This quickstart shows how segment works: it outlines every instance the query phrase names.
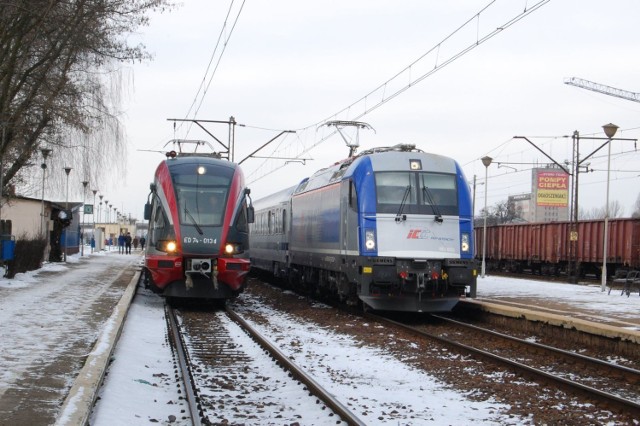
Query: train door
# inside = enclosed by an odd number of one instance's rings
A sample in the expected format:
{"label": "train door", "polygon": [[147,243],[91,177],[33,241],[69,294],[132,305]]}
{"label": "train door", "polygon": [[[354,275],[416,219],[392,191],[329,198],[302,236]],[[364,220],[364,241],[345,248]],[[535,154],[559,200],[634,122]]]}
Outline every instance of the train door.
{"label": "train door", "polygon": [[341,201],[340,206],[341,212],[341,230],[340,253],[343,260],[347,257],[358,253],[358,222],[357,218],[358,208],[357,195],[354,183],[350,180],[341,181]]}

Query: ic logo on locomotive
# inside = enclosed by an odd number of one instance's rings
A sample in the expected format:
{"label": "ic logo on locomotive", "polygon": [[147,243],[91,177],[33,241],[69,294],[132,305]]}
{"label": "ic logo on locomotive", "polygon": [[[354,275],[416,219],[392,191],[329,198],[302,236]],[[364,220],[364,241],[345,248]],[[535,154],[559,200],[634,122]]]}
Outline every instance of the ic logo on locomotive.
{"label": "ic logo on locomotive", "polygon": [[407,239],[428,239],[429,237],[430,231],[427,229],[411,229],[408,234],[406,238]]}

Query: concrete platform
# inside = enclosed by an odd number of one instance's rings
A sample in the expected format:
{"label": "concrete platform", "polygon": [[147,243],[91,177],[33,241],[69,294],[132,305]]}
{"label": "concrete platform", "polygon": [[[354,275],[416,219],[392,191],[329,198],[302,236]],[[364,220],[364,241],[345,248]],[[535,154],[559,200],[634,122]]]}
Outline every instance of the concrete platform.
{"label": "concrete platform", "polygon": [[135,291],[139,273],[141,256],[139,251],[131,255],[119,255],[115,253],[94,254],[70,259],[65,263],[47,264],[40,270],[21,275],[11,280],[0,280],[0,367],[0,425],[14,425],[27,424],[36,426],[57,424],[74,425],[85,424],[103,375]]}

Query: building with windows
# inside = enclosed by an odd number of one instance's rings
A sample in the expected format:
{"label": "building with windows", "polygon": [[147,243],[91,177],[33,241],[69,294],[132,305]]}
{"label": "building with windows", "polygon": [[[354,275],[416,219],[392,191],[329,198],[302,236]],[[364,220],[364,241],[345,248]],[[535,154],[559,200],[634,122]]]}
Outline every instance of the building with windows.
{"label": "building with windows", "polygon": [[514,209],[518,217],[528,222],[544,222],[565,221],[569,220],[570,175],[558,167],[549,166],[544,168],[536,168],[532,170],[532,186],[531,193],[513,195],[508,197],[509,206]]}

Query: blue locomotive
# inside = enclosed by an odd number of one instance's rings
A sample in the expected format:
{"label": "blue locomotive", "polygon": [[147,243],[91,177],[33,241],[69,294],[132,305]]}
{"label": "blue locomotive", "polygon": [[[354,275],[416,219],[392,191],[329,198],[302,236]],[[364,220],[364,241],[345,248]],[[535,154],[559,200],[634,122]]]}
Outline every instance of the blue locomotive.
{"label": "blue locomotive", "polygon": [[362,303],[363,308],[388,311],[439,312],[451,310],[462,295],[476,296],[477,267],[473,254],[473,230],[471,197],[466,179],[459,165],[453,159],[423,152],[412,145],[402,145],[368,150],[321,170],[296,185],[255,202],[255,223],[251,224],[250,255],[252,267],[266,271],[286,280],[293,286],[315,293],[335,295],[348,304]]}

